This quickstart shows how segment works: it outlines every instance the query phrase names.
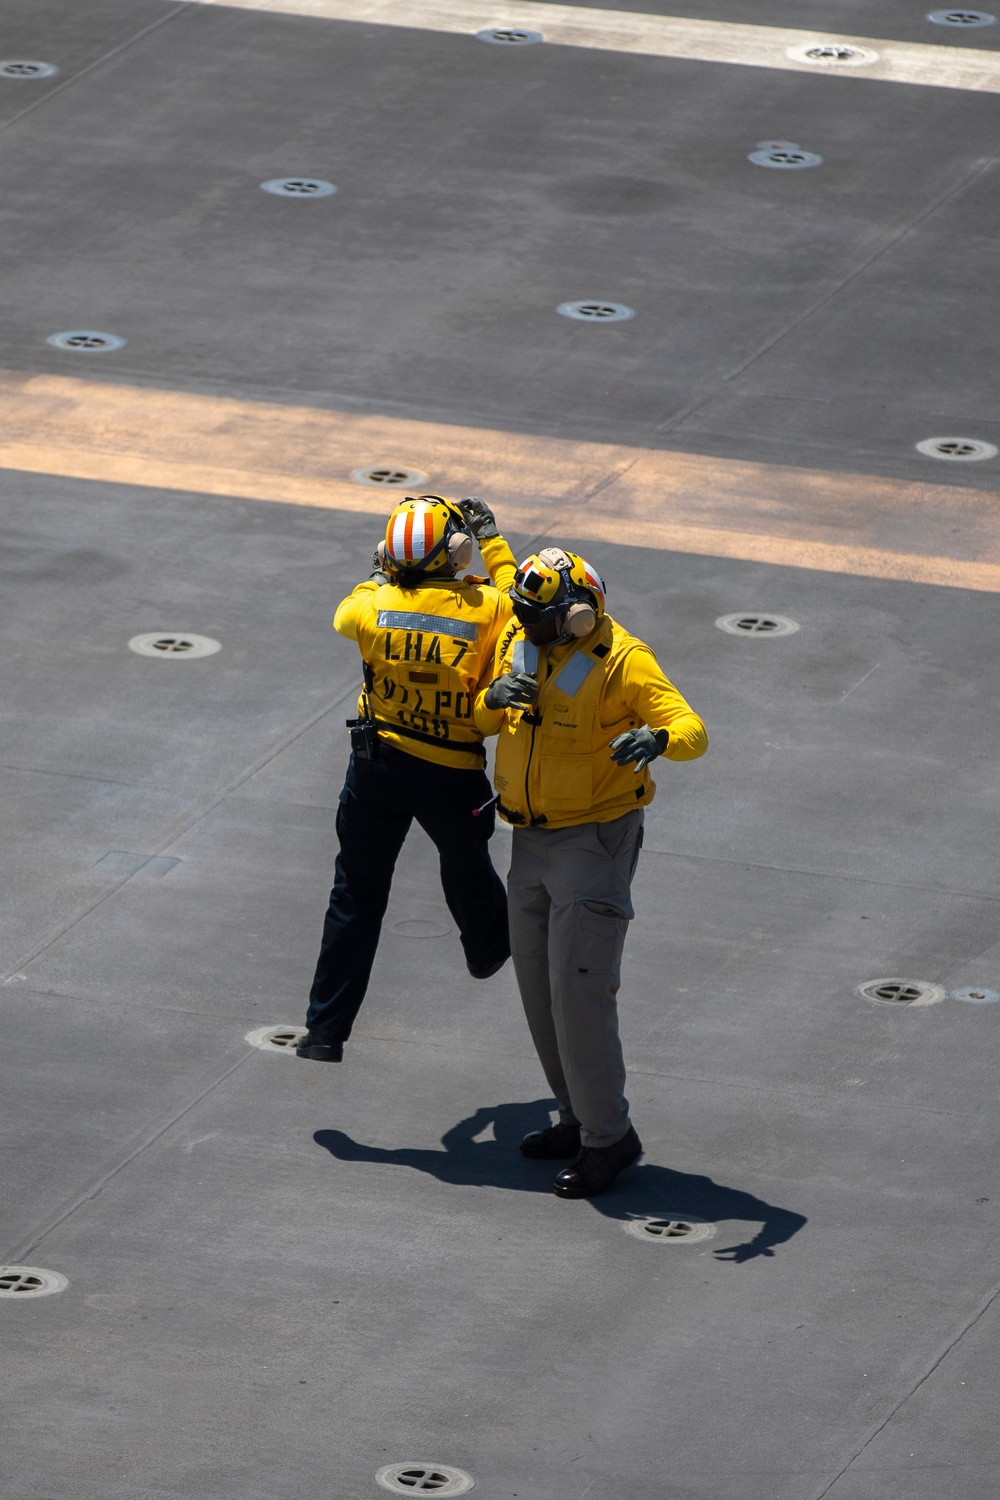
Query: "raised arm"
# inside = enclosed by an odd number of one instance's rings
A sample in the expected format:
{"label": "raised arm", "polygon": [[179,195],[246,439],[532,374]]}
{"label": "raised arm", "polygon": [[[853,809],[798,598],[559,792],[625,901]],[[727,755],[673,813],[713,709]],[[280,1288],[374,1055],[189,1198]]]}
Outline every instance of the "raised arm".
{"label": "raised arm", "polygon": [[516,569],[516,561],[508,545],[499,532],[494,514],[484,501],[476,497],[470,497],[459,501],[459,508],[470,530],[477,542],[492,583],[498,589],[506,591],[512,582]]}

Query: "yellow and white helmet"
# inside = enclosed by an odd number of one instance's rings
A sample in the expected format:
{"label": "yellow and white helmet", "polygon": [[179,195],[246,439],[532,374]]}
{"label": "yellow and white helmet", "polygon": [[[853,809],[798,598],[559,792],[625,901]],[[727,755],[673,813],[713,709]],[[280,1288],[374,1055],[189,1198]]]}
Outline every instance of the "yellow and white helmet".
{"label": "yellow and white helmet", "polygon": [[400,577],[435,574],[467,567],[472,558],[473,542],[463,517],[455,504],[442,496],[424,495],[417,497],[408,497],[394,509],[388,520],[384,542],[380,543],[376,551],[380,564],[389,575]]}
{"label": "yellow and white helmet", "polygon": [[581,637],[588,634],[604,615],[606,587],[600,575],[580,556],[556,547],[550,547],[530,556],[519,565],[509,592],[515,616],[523,624],[534,624],[556,619],[563,637]]}

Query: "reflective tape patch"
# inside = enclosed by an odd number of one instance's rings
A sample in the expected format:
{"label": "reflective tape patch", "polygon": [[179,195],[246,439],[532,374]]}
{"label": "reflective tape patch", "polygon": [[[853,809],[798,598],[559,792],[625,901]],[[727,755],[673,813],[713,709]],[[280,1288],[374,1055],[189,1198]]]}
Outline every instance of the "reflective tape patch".
{"label": "reflective tape patch", "polygon": [[556,676],[555,681],[560,691],[570,697],[575,696],[578,691],[596,665],[590,658],[577,653],[571,656]]}
{"label": "reflective tape patch", "polygon": [[512,655],[513,672],[526,672],[532,675],[537,675],[538,657],[538,647],[523,638],[519,638],[514,645]]}
{"label": "reflective tape patch", "polygon": [[377,616],[378,628],[417,630],[475,641],[478,636],[478,627],[474,622],[445,617],[401,610],[379,610]]}

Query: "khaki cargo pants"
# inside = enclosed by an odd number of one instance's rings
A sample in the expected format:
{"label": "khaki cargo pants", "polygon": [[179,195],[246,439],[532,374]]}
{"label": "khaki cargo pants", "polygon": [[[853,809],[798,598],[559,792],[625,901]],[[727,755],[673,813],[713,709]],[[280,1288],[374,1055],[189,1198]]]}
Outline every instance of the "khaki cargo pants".
{"label": "khaki cargo pants", "polygon": [[558,830],[515,827],[508,890],[512,958],[525,1012],[538,1055],[564,1122],[579,1121],[584,1146],[608,1147],[623,1137],[630,1125],[625,1089],[625,1070],[618,1028],[617,1005],[621,957],[632,908],[630,890],[642,843],[643,812],[637,809],[611,822],[582,824]]}

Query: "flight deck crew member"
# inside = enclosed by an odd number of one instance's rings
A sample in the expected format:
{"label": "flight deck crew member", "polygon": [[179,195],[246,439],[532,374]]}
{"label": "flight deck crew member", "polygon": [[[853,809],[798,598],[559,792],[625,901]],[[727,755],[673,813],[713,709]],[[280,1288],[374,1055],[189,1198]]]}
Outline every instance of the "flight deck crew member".
{"label": "flight deck crew member", "polygon": [[[507,589],[516,565],[488,507],[478,498],[455,503],[437,495],[408,498],[394,509],[372,562],[376,571],[343,601],[335,614],[334,629],[359,645],[364,677],[358,720],[352,722],[352,753],[336,819],[340,848],[307,1015],[307,1033],[296,1046],[298,1057],[338,1062],[369,983],[396,860],[414,817],[438,848],[444,897],[458,927],[470,974],[485,979],[500,969],[510,954],[505,891],[487,851],[496,822],[481,733],[474,719],[474,702],[491,677],[497,644],[512,615]],[[493,580],[456,576],[471,560],[475,536]]]}
{"label": "flight deck crew member", "polygon": [[495,781],[500,815],[514,827],[508,886],[510,938],[516,977],[536,1050],[559,1108],[559,1123],[526,1135],[520,1147],[525,1156],[573,1160],[555,1178],[554,1192],[567,1198],[590,1197],[605,1190],[644,1149],[629,1118],[616,1001],[625,936],[634,914],[629,892],[641,849],[644,812],[656,792],[647,765],[661,755],[675,762],[697,758],[708,748],[704,725],[660,669],[652,650],[605,614],[605,585],[581,557],[552,546],[529,558],[518,567],[510,591],[515,619],[501,637],[494,680],[477,698],[476,721],[483,734],[497,734]]}

